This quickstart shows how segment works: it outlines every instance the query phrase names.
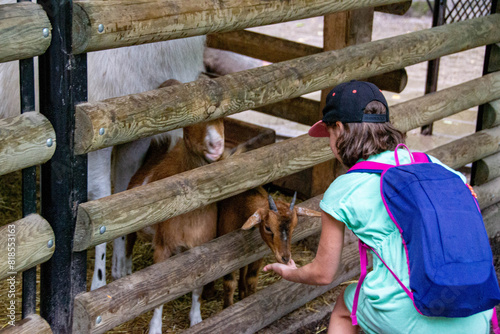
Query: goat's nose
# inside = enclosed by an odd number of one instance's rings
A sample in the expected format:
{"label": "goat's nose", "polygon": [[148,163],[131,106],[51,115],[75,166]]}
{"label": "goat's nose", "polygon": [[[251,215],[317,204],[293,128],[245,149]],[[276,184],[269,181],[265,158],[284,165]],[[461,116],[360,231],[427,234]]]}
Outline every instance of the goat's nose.
{"label": "goat's nose", "polygon": [[282,259],[283,263],[287,264],[289,261],[289,257],[287,256],[282,256]]}

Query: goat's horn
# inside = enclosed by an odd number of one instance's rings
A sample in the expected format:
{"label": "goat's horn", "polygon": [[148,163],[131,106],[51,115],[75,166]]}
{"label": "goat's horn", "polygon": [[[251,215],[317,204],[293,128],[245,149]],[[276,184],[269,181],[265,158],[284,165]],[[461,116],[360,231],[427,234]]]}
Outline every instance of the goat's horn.
{"label": "goat's horn", "polygon": [[272,195],[268,195],[268,200],[270,209],[275,212],[278,212],[276,205],[272,197],[270,196]]}
{"label": "goat's horn", "polygon": [[292,201],[290,205],[290,211],[294,211],[293,210],[295,203],[297,195],[297,192],[295,191]]}

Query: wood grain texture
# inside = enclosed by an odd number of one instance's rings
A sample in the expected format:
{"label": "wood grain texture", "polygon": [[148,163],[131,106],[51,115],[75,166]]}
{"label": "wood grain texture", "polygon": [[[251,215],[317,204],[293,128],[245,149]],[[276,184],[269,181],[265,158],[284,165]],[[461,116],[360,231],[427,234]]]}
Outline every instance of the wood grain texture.
{"label": "wood grain texture", "polygon": [[[323,52],[325,50],[321,48],[280,38],[245,30],[230,32],[207,35],[207,46],[223,50],[234,52],[258,59],[270,62],[280,62]],[[406,85],[407,81],[407,75],[405,69],[401,69],[362,80],[371,82],[377,85],[380,89],[398,93],[402,91]]]}
{"label": "wood grain texture", "polygon": [[[404,2],[401,0],[352,0],[348,1],[334,0],[291,0],[287,1],[271,0],[227,0],[223,1],[211,0],[204,1],[190,0],[159,0],[155,1],[137,0],[132,2],[125,0],[110,1],[74,1],[73,48],[75,54],[106,49],[187,37],[222,31],[240,30],[245,28],[295,20],[359,8],[387,5]],[[101,34],[98,29],[99,24],[104,24],[104,29]]]}
{"label": "wood grain texture", "polygon": [[[74,333],[102,333],[157,306],[190,292],[196,287],[201,286],[254,261],[269,253],[269,249],[263,242],[258,229],[247,230],[239,230],[232,232],[203,245],[189,250],[169,259],[164,262],[153,265],[133,274],[113,282],[97,290],[80,294],[75,298],[74,321]],[[320,231],[321,225],[319,217],[299,217],[299,222],[294,232],[293,243]],[[321,198],[319,196],[297,205],[317,209]],[[101,316],[102,322],[96,326],[96,316]]]}
{"label": "wood grain texture", "polygon": [[405,132],[433,122],[456,113],[488,102],[500,98],[500,72],[488,74],[479,78],[430,94],[399,104],[392,106],[390,110],[390,114],[391,122],[400,130]]}
{"label": "wood grain texture", "polygon": [[[75,151],[79,154],[145,137],[209,119],[213,119],[269,104],[296,97],[350,80],[370,77],[449,54],[484,45],[500,40],[500,13],[489,16],[470,20],[349,47],[339,50],[326,52],[236,73],[213,79],[203,79],[193,82],[93,103],[79,104],[76,109]],[[105,128],[105,135],[99,135],[99,128]]]}
{"label": "wood grain texture", "polygon": [[[0,119],[0,175],[43,163],[49,160],[52,156],[56,147],[56,141],[55,132],[50,122],[41,113],[35,112],[27,112],[15,117]],[[48,139],[52,139],[52,144],[50,147],[46,144]]]}
{"label": "wood grain texture", "polygon": [[[19,2],[21,3],[5,4],[0,5],[0,62],[4,62],[34,57],[43,54],[49,46],[51,41],[51,26],[48,18],[41,5],[30,2]],[[44,28],[48,29],[48,36],[44,38],[43,33]]]}
{"label": "wood grain texture", "polygon": [[[46,261],[51,257],[55,249],[55,237],[52,229],[50,225],[47,221],[37,214],[31,214],[22,219],[6,225],[0,228],[0,253],[2,257],[2,261],[0,261],[0,279],[10,276],[12,272],[20,273],[23,271]],[[8,260],[8,253],[15,252],[15,264],[13,268],[9,266]],[[50,247],[48,247],[49,240],[53,240],[54,244]],[[15,248],[15,250],[10,249]]]}
{"label": "wood grain texture", "polygon": [[456,169],[470,163],[486,157],[499,151],[500,151],[500,127],[483,130],[430,150],[425,152],[437,158],[449,167]]}
{"label": "wood grain texture", "polygon": [[49,325],[42,317],[37,314],[32,314],[16,323],[15,326],[10,326],[0,330],[0,334],[31,334],[35,333],[40,334],[51,334],[52,331]]}

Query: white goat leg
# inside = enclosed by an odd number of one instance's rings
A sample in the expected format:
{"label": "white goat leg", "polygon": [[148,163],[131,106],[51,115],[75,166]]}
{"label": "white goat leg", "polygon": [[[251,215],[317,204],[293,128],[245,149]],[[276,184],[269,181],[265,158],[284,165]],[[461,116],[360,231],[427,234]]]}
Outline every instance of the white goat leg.
{"label": "white goat leg", "polygon": [[[127,189],[130,180],[137,171],[141,165],[151,141],[151,138],[145,138],[140,140],[118,146],[114,148],[113,166],[114,173],[113,177],[114,183],[114,193],[122,192]],[[121,278],[131,273],[132,267],[131,259],[127,261],[126,256],[126,238],[124,236],[114,240],[113,244],[112,267],[112,276],[114,280]],[[127,266],[127,262],[131,263]]]}
{"label": "white goat leg", "polygon": [[155,307],[154,313],[149,325],[149,334],[162,334],[162,317],[163,305],[160,306],[156,308]]}
{"label": "white goat leg", "polygon": [[[107,148],[98,151],[90,152],[88,156],[88,199],[93,200],[111,195],[111,187],[110,180],[108,176],[111,171],[111,164],[110,166],[112,148]],[[91,290],[94,290],[105,285],[106,285],[106,243],[95,246],[95,258],[94,271],[91,286]]]}
{"label": "white goat leg", "polygon": [[190,316],[190,325],[191,327],[201,322],[202,321],[201,312],[201,308],[200,310],[201,305],[200,301],[202,292],[203,290],[203,286],[192,291],[192,304],[189,316]]}

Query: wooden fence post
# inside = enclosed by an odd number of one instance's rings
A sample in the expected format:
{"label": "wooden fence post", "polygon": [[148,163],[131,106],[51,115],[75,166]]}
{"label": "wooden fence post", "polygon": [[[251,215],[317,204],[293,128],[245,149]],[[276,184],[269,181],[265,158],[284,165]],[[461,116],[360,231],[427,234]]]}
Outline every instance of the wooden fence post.
{"label": "wooden fence post", "polygon": [[86,65],[86,55],[72,56],[72,1],[42,0],[41,3],[48,15],[53,28],[53,37],[51,45],[45,54],[39,57],[40,103],[41,112],[47,117],[54,127],[58,143],[57,147],[51,160],[43,165],[41,171],[42,195],[42,214],[50,223],[54,232],[57,246],[51,259],[41,266],[40,314],[48,322],[55,333],[71,333],[74,295],[86,289],[86,252],[72,253],[74,229],[78,204],[85,201],[87,196],[86,155],[75,156],[73,148],[74,120],[75,103],[85,101],[87,96]]}

